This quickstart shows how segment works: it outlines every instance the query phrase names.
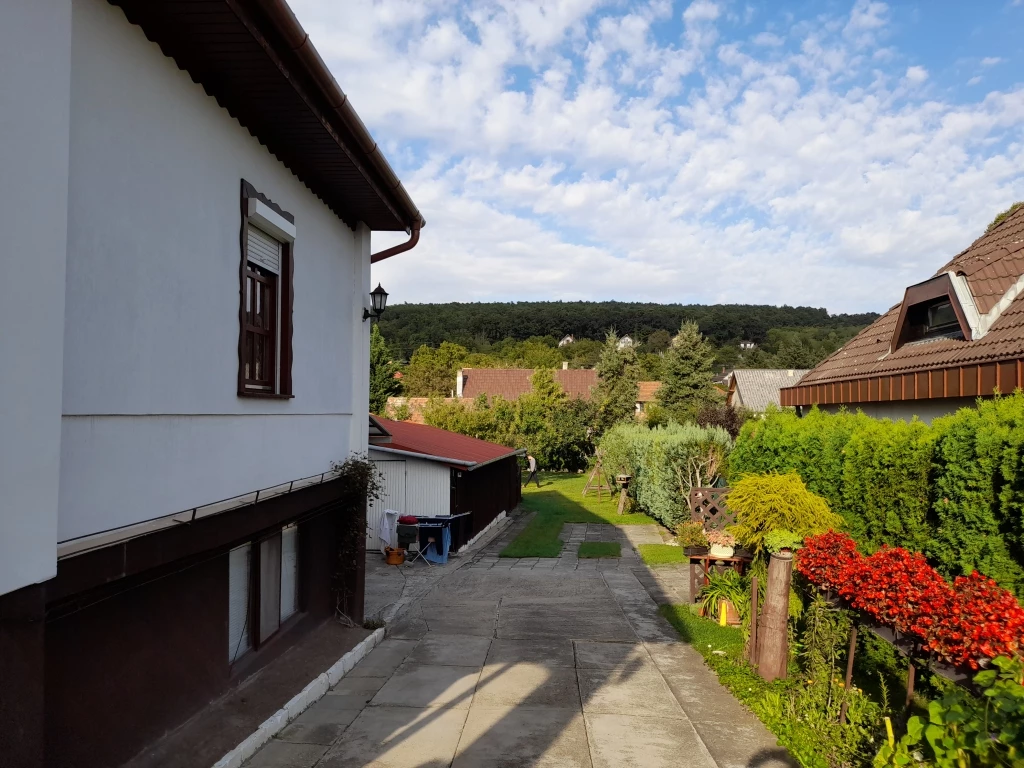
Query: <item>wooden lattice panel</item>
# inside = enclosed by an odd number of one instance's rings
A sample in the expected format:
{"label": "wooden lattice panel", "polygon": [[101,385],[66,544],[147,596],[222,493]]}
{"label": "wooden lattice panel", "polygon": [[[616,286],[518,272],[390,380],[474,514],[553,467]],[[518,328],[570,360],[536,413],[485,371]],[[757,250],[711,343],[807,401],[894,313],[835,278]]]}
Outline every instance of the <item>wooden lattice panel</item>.
{"label": "wooden lattice panel", "polygon": [[700,521],[706,531],[715,530],[724,530],[726,526],[735,524],[737,515],[728,508],[726,498],[731,488],[725,487],[717,488],[705,487],[691,488],[689,499],[689,505],[691,513],[691,521]]}

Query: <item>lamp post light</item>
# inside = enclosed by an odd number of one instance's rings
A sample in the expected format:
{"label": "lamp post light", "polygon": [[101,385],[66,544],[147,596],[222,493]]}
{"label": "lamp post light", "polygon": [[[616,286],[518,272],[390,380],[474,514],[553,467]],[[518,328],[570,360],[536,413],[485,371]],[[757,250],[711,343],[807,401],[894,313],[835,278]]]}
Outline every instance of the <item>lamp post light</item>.
{"label": "lamp post light", "polygon": [[372,309],[364,309],[363,318],[364,321],[371,318],[379,319],[386,307],[388,294],[379,283],[378,286],[369,294],[370,296]]}

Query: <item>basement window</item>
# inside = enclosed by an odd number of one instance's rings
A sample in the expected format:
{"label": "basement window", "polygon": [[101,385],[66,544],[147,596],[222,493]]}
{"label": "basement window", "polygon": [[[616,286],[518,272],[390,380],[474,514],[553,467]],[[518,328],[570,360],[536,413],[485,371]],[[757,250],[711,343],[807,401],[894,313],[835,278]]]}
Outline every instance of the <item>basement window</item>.
{"label": "basement window", "polygon": [[229,554],[228,645],[228,660],[232,663],[244,656],[250,650],[257,649],[276,634],[282,625],[300,611],[299,569],[299,535],[297,525],[291,524],[270,535],[231,550]]}

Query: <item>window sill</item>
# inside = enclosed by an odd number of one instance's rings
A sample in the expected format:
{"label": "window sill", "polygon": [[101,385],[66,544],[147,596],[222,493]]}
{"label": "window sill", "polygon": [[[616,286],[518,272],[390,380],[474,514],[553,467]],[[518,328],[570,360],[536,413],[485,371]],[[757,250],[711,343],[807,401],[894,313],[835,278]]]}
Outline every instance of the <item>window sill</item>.
{"label": "window sill", "polygon": [[261,399],[282,400],[294,399],[294,394],[285,394],[265,392],[243,390],[236,393],[238,397]]}

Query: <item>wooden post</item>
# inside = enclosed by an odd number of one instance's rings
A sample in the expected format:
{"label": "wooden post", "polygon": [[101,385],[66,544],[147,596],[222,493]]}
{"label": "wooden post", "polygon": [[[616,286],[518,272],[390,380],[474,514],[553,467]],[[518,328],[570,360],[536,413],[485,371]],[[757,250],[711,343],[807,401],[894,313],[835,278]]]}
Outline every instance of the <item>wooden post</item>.
{"label": "wooden post", "polygon": [[748,645],[748,659],[751,664],[757,666],[757,643],[758,635],[757,630],[758,618],[759,585],[757,576],[752,576],[751,581],[750,635]]}
{"label": "wooden post", "polygon": [[916,672],[915,664],[909,663],[907,679],[907,692],[905,704],[905,711],[909,712],[913,697],[914,691]]}
{"label": "wooden post", "polygon": [[845,691],[844,700],[841,706],[839,723],[845,725],[849,693],[851,687],[857,636],[857,628],[855,623],[851,628],[845,684]]}
{"label": "wooden post", "polygon": [[627,495],[627,491],[625,487],[620,489],[620,493],[617,511],[617,515],[623,515],[625,507]]}
{"label": "wooden post", "polygon": [[788,663],[788,635],[787,630],[792,558],[792,552],[785,551],[771,555],[769,564],[766,591],[766,596],[759,636],[758,658],[758,671],[765,680],[786,679]]}

